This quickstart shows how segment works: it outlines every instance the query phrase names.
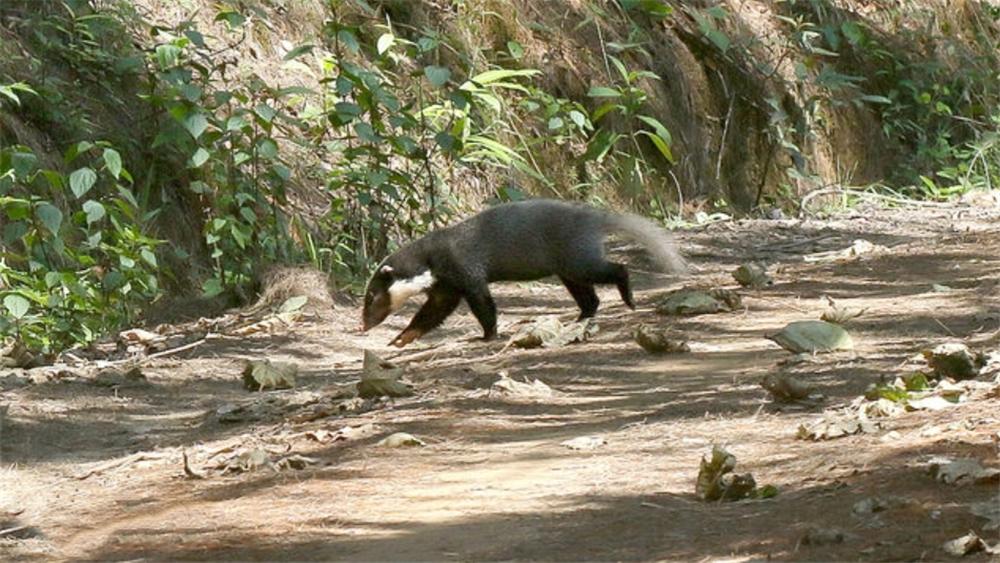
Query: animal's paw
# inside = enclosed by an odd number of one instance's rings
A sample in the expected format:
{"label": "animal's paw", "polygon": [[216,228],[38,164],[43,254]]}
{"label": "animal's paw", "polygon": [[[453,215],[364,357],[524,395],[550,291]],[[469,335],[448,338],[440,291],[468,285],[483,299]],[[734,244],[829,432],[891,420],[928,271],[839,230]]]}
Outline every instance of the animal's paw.
{"label": "animal's paw", "polygon": [[421,331],[406,329],[390,342],[390,345],[400,348],[404,347],[418,338],[422,335]]}

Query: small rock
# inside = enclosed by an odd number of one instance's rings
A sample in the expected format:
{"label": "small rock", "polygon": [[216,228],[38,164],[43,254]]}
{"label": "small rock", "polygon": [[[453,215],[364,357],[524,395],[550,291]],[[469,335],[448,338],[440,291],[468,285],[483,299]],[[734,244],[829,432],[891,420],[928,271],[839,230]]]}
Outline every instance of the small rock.
{"label": "small rock", "polygon": [[733,278],[743,287],[747,287],[757,289],[773,285],[773,279],[768,275],[764,266],[758,263],[741,264],[737,269],[732,272]]}
{"label": "small rock", "polygon": [[923,355],[933,372],[940,378],[951,378],[957,380],[970,379],[976,377],[986,361],[984,356],[972,352],[965,344],[953,342],[940,345],[930,350],[923,351]]}
{"label": "small rock", "polygon": [[583,436],[565,441],[559,444],[573,450],[584,451],[593,450],[608,443],[605,438],[600,436]]}
{"label": "small rock", "polygon": [[829,545],[843,543],[847,537],[843,531],[836,528],[817,528],[813,527],[808,530],[802,539],[802,544],[816,546]]}
{"label": "small rock", "polygon": [[961,537],[946,542],[942,545],[942,549],[947,553],[951,555],[960,557],[986,549],[985,542],[977,535],[973,531],[969,533]]}
{"label": "small rock", "polygon": [[637,328],[634,336],[637,343],[646,351],[655,354],[666,354],[685,353],[690,352],[690,347],[685,339],[679,336],[670,334],[667,330],[659,329],[643,324]]}
{"label": "small rock", "polygon": [[379,446],[391,448],[410,447],[416,446],[421,447],[426,445],[424,441],[410,434],[403,432],[399,432],[390,435],[376,443]]}

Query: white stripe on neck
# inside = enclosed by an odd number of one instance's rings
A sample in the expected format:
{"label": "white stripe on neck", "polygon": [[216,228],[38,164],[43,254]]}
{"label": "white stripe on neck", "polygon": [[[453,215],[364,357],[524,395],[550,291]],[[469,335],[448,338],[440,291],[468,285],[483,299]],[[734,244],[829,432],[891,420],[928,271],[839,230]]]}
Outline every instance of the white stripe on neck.
{"label": "white stripe on neck", "polygon": [[436,280],[430,270],[426,270],[420,274],[410,278],[400,279],[393,282],[388,289],[390,300],[390,310],[394,311],[403,306],[409,298],[428,289],[434,284]]}

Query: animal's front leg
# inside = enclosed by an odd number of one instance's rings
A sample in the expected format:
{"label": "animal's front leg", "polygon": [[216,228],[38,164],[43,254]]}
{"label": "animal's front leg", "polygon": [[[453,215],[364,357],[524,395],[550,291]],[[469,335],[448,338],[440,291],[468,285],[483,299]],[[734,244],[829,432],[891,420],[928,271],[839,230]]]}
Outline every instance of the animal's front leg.
{"label": "animal's front leg", "polygon": [[441,284],[437,284],[428,289],[428,299],[414,317],[406,328],[395,338],[389,344],[402,348],[439,325],[455,310],[462,296],[457,292]]}
{"label": "animal's front leg", "polygon": [[483,340],[491,340],[497,336],[497,313],[495,304],[487,285],[485,283],[468,290],[465,297],[471,310],[483,328],[484,333]]}

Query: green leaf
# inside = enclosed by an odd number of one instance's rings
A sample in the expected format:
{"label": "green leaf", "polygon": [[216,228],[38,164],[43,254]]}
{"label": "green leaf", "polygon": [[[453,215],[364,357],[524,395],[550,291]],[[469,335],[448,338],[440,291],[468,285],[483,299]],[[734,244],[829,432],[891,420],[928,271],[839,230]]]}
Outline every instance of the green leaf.
{"label": "green leaf", "polygon": [[116,180],[120,177],[122,169],[122,162],[120,154],[114,148],[105,148],[103,155],[104,162],[108,170]]}
{"label": "green leaf", "polygon": [[94,200],[89,200],[83,204],[82,208],[86,215],[87,224],[89,225],[98,222],[105,216],[106,212],[105,207],[100,203]]}
{"label": "green leaf", "polygon": [[661,137],[668,144],[672,142],[672,137],[667,128],[660,122],[653,117],[642,115],[635,116],[641,121],[654,128],[655,133]]}
{"label": "green leaf", "polygon": [[430,65],[425,67],[423,72],[428,81],[435,87],[440,87],[447,83],[450,77],[451,73],[449,69],[441,66]]}
{"label": "green leaf", "polygon": [[241,207],[239,211],[241,215],[246,222],[250,224],[255,224],[257,220],[257,217],[252,207]]}
{"label": "green leaf", "polygon": [[346,29],[342,29],[337,32],[337,39],[346,46],[345,47],[353,53],[358,53],[360,49],[359,43],[354,33]]}
{"label": "green leaf", "polygon": [[236,131],[240,130],[248,124],[246,118],[241,115],[235,115],[228,118],[226,122],[226,127],[227,131]]}
{"label": "green leaf", "polygon": [[182,51],[178,46],[171,44],[163,44],[157,46],[155,49],[155,55],[158,65],[161,70],[167,70],[178,65]]}
{"label": "green leaf", "polygon": [[5,224],[3,231],[2,240],[5,245],[9,245],[16,241],[20,240],[28,231],[28,225],[22,221],[16,221]]}
{"label": "green leaf", "polygon": [[289,61],[294,59],[305,54],[312,52],[315,46],[309,43],[308,43],[297,46],[288,52],[283,58],[284,61]]}
{"label": "green leaf", "polygon": [[599,87],[593,87],[588,91],[587,96],[590,97],[619,97],[622,95],[621,92],[615,89],[607,87]]}
{"label": "green leaf", "polygon": [[191,134],[194,139],[198,139],[207,128],[209,124],[207,117],[202,112],[198,112],[190,115],[183,121],[183,125],[187,131]]}
{"label": "green leaf", "polygon": [[359,122],[354,125],[355,133],[363,140],[370,143],[378,143],[382,140],[370,124],[363,122]]}
{"label": "green leaf", "polygon": [[481,85],[488,85],[493,83],[511,78],[520,77],[529,77],[540,74],[540,71],[533,69],[497,69],[483,72],[474,76],[469,80]]}
{"label": "green leaf", "polygon": [[141,249],[140,254],[141,258],[149,265],[154,268],[157,268],[157,261],[155,253],[149,249]]}
{"label": "green leaf", "polygon": [[88,167],[83,167],[71,173],[69,179],[70,187],[75,197],[80,198],[92,188],[97,179],[97,175],[95,171]]}
{"label": "green leaf", "polygon": [[28,312],[30,308],[30,302],[22,296],[17,294],[9,294],[3,299],[4,306],[12,317],[16,319],[22,319]]}
{"label": "green leaf", "polygon": [[893,103],[891,99],[887,97],[878,95],[862,95],[858,98],[862,101],[870,103],[891,105]]}
{"label": "green leaf", "polygon": [[718,49],[724,53],[727,51],[732,41],[724,33],[717,29],[712,28],[705,31],[706,36]]}
{"label": "green leaf", "polygon": [[547,125],[549,130],[556,130],[562,128],[564,124],[564,120],[558,116],[554,116],[550,118]]}
{"label": "green leaf", "polygon": [[618,109],[622,110],[626,109],[622,105],[609,101],[595,109],[591,116],[591,122],[598,122],[603,116],[612,111]]}
{"label": "green leaf", "polygon": [[257,146],[257,152],[260,157],[269,160],[275,159],[278,155],[278,147],[275,141],[269,138],[265,138],[260,141]]}
{"label": "green leaf", "polygon": [[600,162],[608,152],[621,137],[620,134],[611,133],[605,130],[600,130],[590,141],[584,154],[581,158],[585,161],[595,161]]}
{"label": "green leaf", "polygon": [[435,141],[442,149],[446,151],[450,151],[454,149],[456,145],[456,138],[452,135],[446,132],[441,131],[435,135]]}
{"label": "green leaf", "polygon": [[648,137],[653,143],[666,160],[672,164],[676,163],[672,153],[672,152],[667,141],[655,133],[643,130],[638,133]]}
{"label": "green leaf", "polygon": [[63,220],[63,212],[49,202],[42,202],[35,208],[35,215],[50,232],[57,236]]}
{"label": "green leaf", "polygon": [[201,166],[210,158],[210,154],[205,148],[199,147],[192,156],[189,165],[192,168],[197,168]]}
{"label": "green leaf", "polygon": [[569,111],[569,116],[572,122],[577,125],[580,130],[587,129],[589,125],[586,117],[582,112],[575,110]]}
{"label": "green leaf", "polygon": [[510,56],[515,59],[519,59],[523,57],[524,53],[523,46],[519,43],[515,41],[508,41],[507,46]]}
{"label": "green leaf", "polygon": [[268,104],[262,103],[257,105],[254,109],[255,114],[267,123],[272,122],[278,112]]}
{"label": "green leaf", "polygon": [[11,153],[11,165],[14,170],[15,174],[18,178],[26,178],[34,170],[37,165],[38,160],[36,155],[31,152],[15,151]]}
{"label": "green leaf", "polygon": [[384,33],[378,38],[376,47],[378,55],[382,55],[392,47],[395,42],[395,36],[391,33]]}
{"label": "green leaf", "polygon": [[216,15],[215,20],[216,22],[221,21],[225,21],[231,29],[234,29],[242,26],[246,21],[246,17],[241,14],[240,13],[230,9],[222,10]]}

